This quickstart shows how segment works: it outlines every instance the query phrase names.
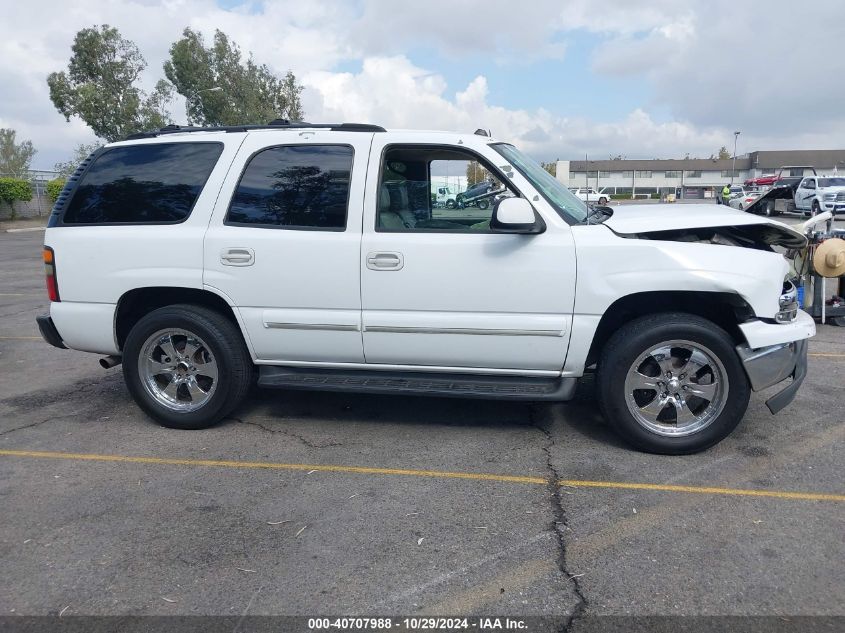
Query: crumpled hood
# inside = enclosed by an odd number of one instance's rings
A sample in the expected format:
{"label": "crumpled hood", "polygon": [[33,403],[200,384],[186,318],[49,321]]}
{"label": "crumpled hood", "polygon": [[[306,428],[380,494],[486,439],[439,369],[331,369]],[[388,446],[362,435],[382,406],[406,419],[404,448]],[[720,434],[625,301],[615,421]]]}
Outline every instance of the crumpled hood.
{"label": "crumpled hood", "polygon": [[617,234],[628,236],[645,236],[649,234],[681,231],[686,229],[758,227],[754,232],[760,236],[766,244],[794,249],[806,246],[806,238],[798,231],[778,221],[715,204],[678,204],[670,205],[660,204],[636,205],[620,205],[613,208],[613,215],[602,223]]}

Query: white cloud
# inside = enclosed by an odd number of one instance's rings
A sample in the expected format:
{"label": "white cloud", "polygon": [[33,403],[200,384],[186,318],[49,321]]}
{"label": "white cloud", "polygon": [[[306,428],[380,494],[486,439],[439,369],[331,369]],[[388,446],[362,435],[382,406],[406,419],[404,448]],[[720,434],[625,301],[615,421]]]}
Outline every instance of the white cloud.
{"label": "white cloud", "polygon": [[676,122],[656,123],[644,110],[636,109],[621,121],[599,123],[585,119],[560,116],[543,109],[530,110],[512,110],[489,103],[487,81],[483,76],[476,77],[462,90],[450,97],[443,77],[416,66],[403,56],[366,59],[360,74],[317,72],[305,75],[307,105],[314,114],[313,119],[370,121],[397,128],[428,128],[448,130],[474,130],[480,127],[491,129],[496,137],[515,142],[535,155],[543,158],[581,156],[586,150],[598,157],[620,152],[631,155],[654,156],[682,152],[714,151],[725,139],[720,130],[701,131],[688,124]]}

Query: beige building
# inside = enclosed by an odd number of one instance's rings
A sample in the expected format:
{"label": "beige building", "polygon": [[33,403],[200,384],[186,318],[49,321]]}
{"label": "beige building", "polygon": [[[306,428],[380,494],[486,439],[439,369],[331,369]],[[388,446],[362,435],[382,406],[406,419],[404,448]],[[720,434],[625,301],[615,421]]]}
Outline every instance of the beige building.
{"label": "beige building", "polygon": [[[618,160],[557,161],[557,179],[571,187],[582,187],[589,186],[613,194],[632,194],[645,197],[654,194],[674,193],[685,198],[710,198],[726,184],[731,182],[733,159],[624,159]],[[738,185],[749,179],[776,174],[783,166],[813,166],[819,174],[845,173],[845,150],[789,150],[785,151],[757,151],[737,157],[733,182]],[[799,176],[812,173],[810,169],[793,169],[784,170],[783,176]]]}

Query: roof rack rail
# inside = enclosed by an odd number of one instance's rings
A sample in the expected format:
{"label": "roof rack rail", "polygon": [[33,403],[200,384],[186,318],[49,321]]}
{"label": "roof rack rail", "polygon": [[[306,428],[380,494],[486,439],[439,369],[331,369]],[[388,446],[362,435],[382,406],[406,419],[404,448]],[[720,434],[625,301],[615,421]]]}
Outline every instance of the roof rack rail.
{"label": "roof rack rail", "polygon": [[376,125],[357,123],[312,123],[301,121],[289,121],[285,119],[276,119],[264,125],[213,126],[209,127],[183,126],[172,124],[155,130],[128,135],[125,140],[133,140],[147,138],[153,138],[168,134],[202,132],[223,132],[230,133],[269,129],[327,129],[331,131],[362,132],[386,132],[385,128]]}

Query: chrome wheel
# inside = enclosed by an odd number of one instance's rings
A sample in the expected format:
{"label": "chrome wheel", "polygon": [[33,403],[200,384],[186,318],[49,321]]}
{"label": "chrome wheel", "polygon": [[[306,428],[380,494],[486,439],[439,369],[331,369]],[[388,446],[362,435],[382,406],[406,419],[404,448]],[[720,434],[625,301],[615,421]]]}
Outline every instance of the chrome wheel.
{"label": "chrome wheel", "polygon": [[216,389],[218,380],[218,365],[207,344],[198,336],[186,330],[176,329],[167,329],[155,332],[143,343],[138,360],[138,372],[145,390],[160,404],[170,410],[183,413],[197,410],[208,402]]}
{"label": "chrome wheel", "polygon": [[655,346],[639,356],[629,368],[625,381],[625,393],[628,410],[638,423],[650,431],[662,436],[677,437],[689,435],[700,431],[710,425],[721,413],[727,400],[728,392],[727,373],[722,363],[714,353],[701,344],[683,340],[672,340]]}

